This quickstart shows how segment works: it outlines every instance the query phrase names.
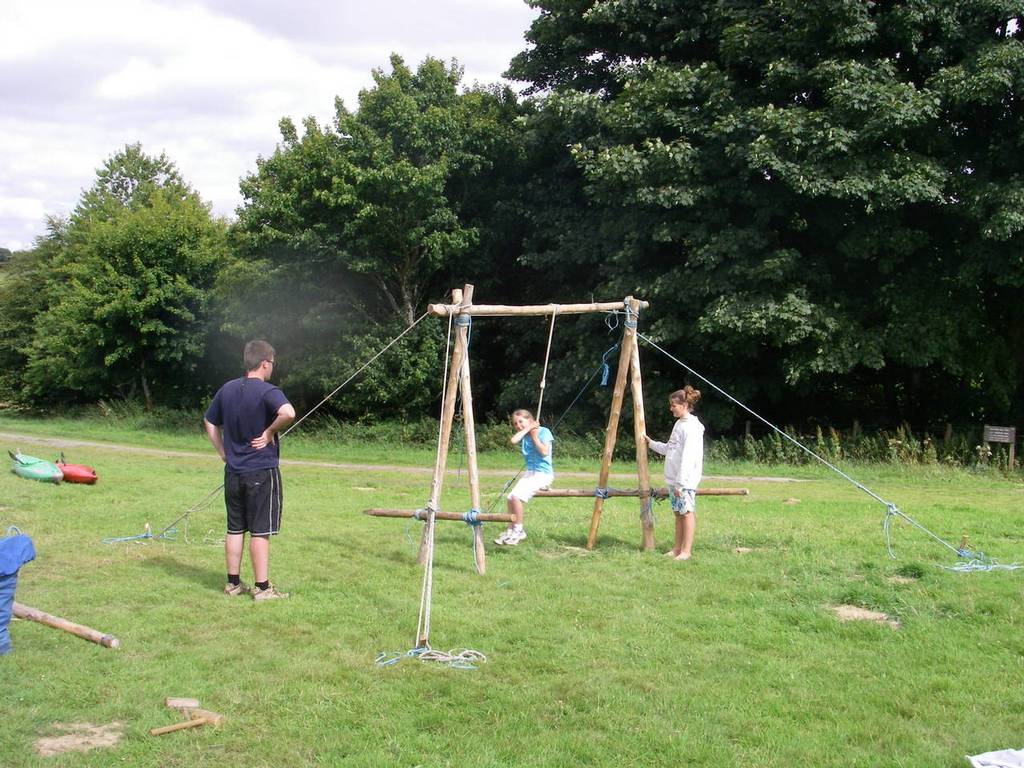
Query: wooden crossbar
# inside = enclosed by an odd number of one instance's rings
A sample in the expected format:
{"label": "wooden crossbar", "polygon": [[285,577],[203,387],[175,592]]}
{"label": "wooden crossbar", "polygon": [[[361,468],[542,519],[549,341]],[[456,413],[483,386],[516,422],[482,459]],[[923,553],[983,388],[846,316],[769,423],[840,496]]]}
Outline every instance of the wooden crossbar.
{"label": "wooden crossbar", "polygon": [[[376,517],[397,518],[416,518],[420,515],[426,515],[422,510],[405,510],[381,508],[363,510],[365,514]],[[479,522],[513,522],[512,516],[505,513],[477,513],[476,518]],[[436,520],[464,521],[464,515],[460,513],[437,511],[434,516]]]}
{"label": "wooden crossbar", "polygon": [[[596,489],[549,489],[536,492],[535,497],[593,497],[597,495]],[[695,494],[703,496],[744,496],[749,495],[749,490],[744,488],[698,488]],[[623,489],[607,488],[606,497],[637,497],[641,495],[640,489]],[[652,488],[650,492],[655,498],[667,498],[668,492],[666,488]]]}
{"label": "wooden crossbar", "polygon": [[[624,309],[624,301],[602,302],[575,304],[516,305],[499,305],[471,304],[463,305],[436,303],[428,305],[427,311],[434,316],[444,317],[450,313],[477,316],[547,316],[557,311],[558,315],[606,312]],[[650,303],[640,300],[637,304],[640,308],[647,308]]]}

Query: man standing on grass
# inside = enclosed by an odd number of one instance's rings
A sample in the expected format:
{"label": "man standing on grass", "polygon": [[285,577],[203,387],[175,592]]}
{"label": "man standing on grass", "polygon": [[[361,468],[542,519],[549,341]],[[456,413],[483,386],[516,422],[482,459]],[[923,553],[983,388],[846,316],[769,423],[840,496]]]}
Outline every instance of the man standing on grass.
{"label": "man standing on grass", "polygon": [[225,463],[224,489],[227,514],[227,532],[225,538],[227,581],[223,592],[232,596],[248,594],[250,589],[240,581],[240,569],[246,531],[250,536],[249,549],[255,584],[251,594],[256,601],[285,598],[289,595],[277,591],[269,581],[268,569],[270,536],[279,533],[283,500],[279,464],[279,445],[277,434],[295,419],[295,410],[279,388],[269,383],[275,360],[274,348],[264,340],[253,340],[244,349],[245,376],[227,382],[218,390],[205,414],[204,425],[208,438]]}

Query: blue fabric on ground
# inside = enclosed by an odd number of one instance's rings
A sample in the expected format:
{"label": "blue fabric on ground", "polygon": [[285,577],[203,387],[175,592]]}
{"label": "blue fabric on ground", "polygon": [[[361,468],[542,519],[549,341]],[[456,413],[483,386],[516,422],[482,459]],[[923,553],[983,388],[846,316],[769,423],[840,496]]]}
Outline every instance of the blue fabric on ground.
{"label": "blue fabric on ground", "polygon": [[16,574],[5,576],[0,576],[0,656],[9,653],[11,648],[8,626],[11,616],[16,583]]}
{"label": "blue fabric on ground", "polygon": [[23,534],[18,534],[0,539],[0,576],[7,576],[15,574],[23,564],[34,559],[36,554],[30,537]]}
{"label": "blue fabric on ground", "polygon": [[23,533],[0,539],[0,656],[9,653],[11,646],[8,627],[12,612],[18,570],[24,563],[35,559],[35,552],[31,539]]}

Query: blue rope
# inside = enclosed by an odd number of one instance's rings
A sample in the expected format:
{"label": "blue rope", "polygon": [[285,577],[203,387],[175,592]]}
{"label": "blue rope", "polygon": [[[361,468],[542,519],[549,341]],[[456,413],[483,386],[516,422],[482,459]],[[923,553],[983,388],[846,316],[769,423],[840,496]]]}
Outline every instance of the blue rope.
{"label": "blue rope", "polygon": [[605,500],[609,498],[609,492],[607,488],[595,488],[594,495],[596,497]]}
{"label": "blue rope", "polygon": [[608,364],[606,358],[620,346],[618,341],[602,354],[602,361],[591,375],[577,394],[560,416],[553,424],[551,428],[553,432],[558,427],[574,406],[590,386],[592,382],[599,372],[604,372],[602,376],[602,386],[607,386]]}
{"label": "blue rope", "polygon": [[474,526],[478,526],[483,523],[478,518],[480,511],[476,509],[472,509],[462,514],[463,521],[469,525]]}
{"label": "blue rope", "polygon": [[149,539],[158,540],[166,540],[171,541],[175,540],[174,536],[177,532],[175,528],[171,528],[164,531],[159,534],[155,535],[147,527],[146,531],[141,534],[133,536],[115,537],[103,539],[101,543],[108,544]]}

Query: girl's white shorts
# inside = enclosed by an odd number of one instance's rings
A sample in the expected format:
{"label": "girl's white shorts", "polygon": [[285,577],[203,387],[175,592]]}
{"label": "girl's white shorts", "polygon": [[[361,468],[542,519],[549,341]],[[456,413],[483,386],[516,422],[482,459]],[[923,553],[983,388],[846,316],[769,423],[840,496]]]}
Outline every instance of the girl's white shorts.
{"label": "girl's white shorts", "polygon": [[[673,511],[678,515],[684,515],[695,511],[695,500],[696,490],[683,488],[677,485],[669,484],[668,488],[671,507]],[[680,496],[675,495],[678,490],[680,492]]]}
{"label": "girl's white shorts", "polygon": [[538,490],[549,488],[554,480],[553,474],[533,471],[525,471],[508,494],[508,497],[518,499],[524,503],[532,499]]}

